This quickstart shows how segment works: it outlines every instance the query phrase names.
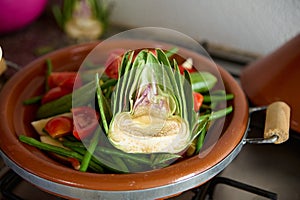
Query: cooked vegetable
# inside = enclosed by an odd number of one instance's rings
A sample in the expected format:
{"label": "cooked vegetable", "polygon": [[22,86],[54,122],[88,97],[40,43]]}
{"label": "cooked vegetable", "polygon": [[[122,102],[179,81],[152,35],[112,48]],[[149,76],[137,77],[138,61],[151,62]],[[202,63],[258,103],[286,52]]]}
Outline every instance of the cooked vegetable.
{"label": "cooked vegetable", "polygon": [[194,109],[197,113],[199,111],[201,106],[203,102],[204,97],[203,96],[202,94],[195,92],[193,92],[194,104]]}
{"label": "cooked vegetable", "polygon": [[82,140],[86,138],[92,134],[98,126],[99,125],[98,121],[99,117],[99,114],[92,108],[87,106],[84,106],[80,107],[76,107],[71,109],[71,111],[73,115],[74,124],[73,133],[74,137],[78,139],[78,140]]}
{"label": "cooked vegetable", "polygon": [[[25,136],[26,135],[20,135],[19,138],[19,140],[27,144],[37,147],[37,148],[51,152],[64,156],[79,159],[77,160],[82,161],[83,157],[82,155],[78,153],[71,150],[65,149],[66,148],[56,146],[41,142],[33,138]],[[92,169],[97,172],[101,173],[103,172],[103,168],[97,164],[93,162],[91,162],[89,166]]]}
{"label": "cooked vegetable", "polygon": [[37,118],[40,119],[53,116],[54,115],[62,114],[63,113],[70,112],[70,111],[72,107],[72,95],[79,95],[83,98],[78,99],[74,99],[74,102],[77,106],[84,105],[92,99],[95,95],[95,85],[94,81],[91,82],[85,85],[74,91],[73,90],[73,94],[68,94],[57,99],[53,101],[47,103],[40,106],[37,112]]}
{"label": "cooked vegetable", "polygon": [[191,73],[191,79],[193,91],[201,93],[203,93],[207,92],[213,88],[217,82],[217,78],[212,74],[208,72],[198,72],[194,73]]}
{"label": "cooked vegetable", "polygon": [[178,153],[184,150],[198,134],[195,130],[197,121],[196,119],[197,115],[192,104],[194,106],[190,75],[186,70],[184,76],[181,75],[175,60],[173,60],[173,67],[166,55],[161,49],[156,49],[156,55],[147,50],[140,51],[133,60],[134,51],[130,51],[125,54],[122,61],[119,76],[119,81],[115,88],[113,106],[113,117],[109,127],[108,136],[111,143],[117,148],[129,153],[154,153],[159,152]]}
{"label": "cooked vegetable", "polygon": [[[202,147],[207,132],[214,120],[223,117],[232,111],[232,106],[218,108],[219,103],[233,99],[233,94],[227,94],[225,90],[218,90],[214,89],[218,79],[213,74],[205,71],[197,72],[193,66],[192,58],[187,60],[178,66],[174,49],[167,51],[160,49],[141,49],[133,51],[120,51],[110,55],[106,63],[106,69],[101,77],[97,72],[93,81],[89,73],[88,83],[80,87],[75,87],[73,93],[64,95],[41,105],[37,112],[38,121],[31,122],[39,134],[43,129],[61,145],[45,143],[20,135],[20,140],[43,150],[49,151],[64,157],[78,170],[83,171],[90,169],[94,171],[103,171],[102,167],[109,171],[123,173],[144,171],[166,166],[183,156],[190,156],[198,154]],[[51,72],[46,81],[50,90],[43,95],[43,99],[47,97],[52,90],[59,87],[70,90],[76,83],[83,84],[75,72]],[[61,120],[68,118],[59,115],[71,111],[69,120]],[[89,68],[87,73],[98,71]],[[84,77],[84,71],[79,77]]]}
{"label": "cooked vegetable", "polygon": [[[81,80],[79,75],[75,72],[50,72],[49,69],[47,74],[46,79],[47,90],[46,88],[46,93],[42,98],[42,104],[55,100],[59,98],[68,94],[72,93],[73,89],[76,89],[82,86]],[[48,65],[52,67],[49,63]],[[48,61],[47,63],[51,62],[47,60]]]}
{"label": "cooked vegetable", "polygon": [[118,75],[119,67],[121,63],[123,55],[125,52],[125,50],[123,49],[117,49],[111,52],[110,53],[108,59],[106,60],[105,67],[105,74],[109,77],[114,79],[118,79]]}
{"label": "cooked vegetable", "polygon": [[[53,66],[52,67],[52,63],[50,59],[46,59],[47,68],[46,75],[46,80],[47,80],[50,75],[51,75]],[[48,91],[49,89],[49,85],[46,81],[45,85],[45,90]]]}
{"label": "cooked vegetable", "polygon": [[51,119],[47,122],[43,130],[53,138],[58,138],[67,135],[73,131],[73,119],[65,116],[59,116]]}
{"label": "cooked vegetable", "polygon": [[94,135],[87,149],[87,150],[84,155],[81,165],[79,169],[81,171],[86,171],[88,168],[90,162],[92,158],[92,155],[96,148],[98,144],[100,136],[100,130],[101,130],[99,126],[97,130],[98,131],[95,131]]}
{"label": "cooked vegetable", "polygon": [[50,102],[59,98],[68,94],[72,93],[72,89],[65,88],[61,87],[56,87],[52,88],[42,97],[41,102],[43,104]]}
{"label": "cooked vegetable", "polygon": [[183,74],[185,70],[186,70],[191,73],[193,72],[197,72],[197,71],[193,66],[193,60],[190,58],[188,58],[185,62],[180,65],[179,66],[180,73]]}
{"label": "cooked vegetable", "polygon": [[[73,90],[74,84],[76,89],[77,88],[78,88],[82,86],[82,85],[79,74],[76,72],[53,72],[48,76],[47,81],[49,88],[53,88],[58,87],[67,88]],[[76,82],[76,86],[75,84]]]}
{"label": "cooked vegetable", "polygon": [[63,114],[47,118],[38,120],[36,121],[31,122],[31,124],[39,135],[45,135],[45,133],[43,129],[44,129],[49,120],[53,119],[55,117],[61,116],[65,116],[71,118],[72,118],[72,113],[63,113]]}
{"label": "cooked vegetable", "polygon": [[212,102],[212,100],[215,101],[219,101],[230,100],[234,98],[234,95],[232,94],[226,94],[222,95],[206,95],[203,97],[203,101],[207,103],[208,102]]}
{"label": "cooked vegetable", "polygon": [[39,103],[43,97],[41,94],[40,96],[36,96],[29,99],[24,100],[23,103],[25,105],[29,105]]}
{"label": "cooked vegetable", "polygon": [[208,114],[203,115],[198,118],[198,121],[199,123],[208,117],[210,121],[211,120],[215,120],[219,118],[223,117],[232,112],[233,108],[234,107],[230,106],[221,110],[216,111]]}

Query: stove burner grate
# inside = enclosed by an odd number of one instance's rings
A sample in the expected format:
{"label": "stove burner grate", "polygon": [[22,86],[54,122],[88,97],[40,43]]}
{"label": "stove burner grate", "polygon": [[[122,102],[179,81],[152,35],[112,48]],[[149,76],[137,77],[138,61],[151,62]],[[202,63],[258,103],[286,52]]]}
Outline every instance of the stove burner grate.
{"label": "stove burner grate", "polygon": [[[273,200],[277,200],[277,194],[269,191],[240,182],[224,177],[216,176],[205,184],[186,192],[194,193],[191,196],[191,200],[213,200],[213,195],[217,185],[219,184],[223,184],[245,191]],[[17,174],[14,171],[10,170],[0,179],[0,189],[2,196],[5,200],[22,200],[24,199],[13,192],[15,188],[23,179]],[[180,198],[180,196],[175,197],[170,199],[170,200],[174,199],[175,200]],[[63,198],[57,197],[56,199],[60,200],[64,200]]]}
{"label": "stove burner grate", "polygon": [[265,197],[272,200],[277,200],[277,194],[269,191],[240,182],[224,177],[221,177],[217,176],[212,179],[207,183],[203,186],[202,186],[192,190],[195,194],[195,196],[191,199],[194,200],[213,200],[213,195],[217,185],[219,184],[223,184],[245,191],[255,194],[259,196]]}

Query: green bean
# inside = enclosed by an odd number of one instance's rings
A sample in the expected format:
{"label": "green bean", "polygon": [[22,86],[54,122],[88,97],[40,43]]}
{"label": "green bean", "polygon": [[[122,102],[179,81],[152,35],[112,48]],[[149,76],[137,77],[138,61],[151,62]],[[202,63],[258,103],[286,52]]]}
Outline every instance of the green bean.
{"label": "green bean", "polygon": [[87,169],[89,165],[90,161],[92,157],[92,155],[95,150],[99,140],[99,137],[101,129],[100,126],[95,132],[90,144],[89,145],[86,152],[85,153],[81,163],[79,171],[81,171],[85,172]]}
{"label": "green bean", "polygon": [[[24,135],[20,135],[19,138],[19,140],[25,143],[40,149],[43,150],[44,150],[58,154],[62,156],[75,158],[79,160],[80,161],[82,161],[83,157],[82,155],[74,151],[48,144],[41,142],[35,139]],[[90,163],[90,168],[97,172],[103,172],[103,168],[95,163],[93,162],[94,163]]]}
{"label": "green bean", "polygon": [[99,78],[98,74],[96,74],[96,78],[95,83],[96,81],[97,100],[98,98],[99,109],[101,117],[102,124],[104,128],[106,135],[108,132],[108,123],[106,119],[105,111],[104,107],[105,107],[104,103],[104,99],[102,98],[104,98],[99,82]]}
{"label": "green bean", "polygon": [[133,160],[140,163],[147,164],[151,164],[151,162],[147,157],[147,155],[135,154],[126,153],[122,151],[120,151],[116,149],[104,147],[97,146],[96,151],[100,153],[104,153],[112,156],[116,156],[119,157]]}
{"label": "green bean", "polygon": [[201,131],[200,135],[199,135],[197,140],[195,154],[198,154],[203,145],[205,136],[207,131],[207,125],[210,123],[206,123],[205,126]]}
{"label": "green bean", "polygon": [[45,143],[39,141],[31,137],[26,136],[24,135],[20,135],[19,137],[20,141],[21,141],[32,146],[34,146],[40,149],[48,151],[55,153],[56,153],[63,156],[75,158],[79,160],[82,160],[83,156],[73,151],[65,149],[66,148],[59,147]]}
{"label": "green bean", "polygon": [[234,95],[232,94],[227,94],[225,95],[204,95],[203,98],[204,96],[203,102],[208,103],[208,102],[217,101],[225,101],[230,100],[234,98]]}
{"label": "green bean", "polygon": [[86,152],[86,148],[79,147],[73,146],[67,146],[63,145],[66,147],[82,155],[83,156]]}
{"label": "green bean", "polygon": [[105,90],[104,94],[105,98],[110,99],[112,95],[113,91],[114,90],[109,88]]}
{"label": "green bean", "polygon": [[[147,157],[146,155],[130,154],[120,151],[116,149],[101,146],[97,146],[95,152],[93,155],[94,158],[100,162],[102,166],[110,168],[112,170],[111,166],[117,165],[115,164],[102,158],[104,155],[108,155],[112,158],[113,157],[117,157],[131,160],[134,162],[150,165],[152,163],[151,162]],[[75,151],[79,152],[82,154],[84,154],[86,150],[84,144],[80,142],[78,142],[64,141],[63,144],[64,146],[74,150]],[[102,156],[97,156],[100,155]]]}
{"label": "green bean", "polygon": [[229,107],[210,113],[212,114],[207,114],[203,115],[198,118],[198,123],[199,123],[205,119],[205,118],[209,117],[209,120],[213,120],[223,117],[232,112],[233,109],[232,106],[230,106]]}
{"label": "green bean", "polygon": [[[83,157],[86,153],[88,151],[84,148],[71,146],[72,147],[67,147],[74,151],[82,155]],[[91,157],[92,162],[94,162],[100,165],[105,167],[101,162],[92,155],[92,159]]]}
{"label": "green bean", "polygon": [[96,172],[100,173],[104,173],[104,169],[98,164],[95,162],[91,160],[89,163],[89,168]]}
{"label": "green bean", "polygon": [[38,96],[36,96],[25,100],[23,101],[23,105],[29,105],[39,103],[42,98],[42,95]]}
{"label": "green bean", "polygon": [[112,86],[115,86],[118,81],[117,79],[108,79],[108,80],[104,82],[101,86],[102,91],[103,90],[108,88]]}
{"label": "green bean", "polygon": [[[126,153],[113,148],[110,148],[102,146],[97,146],[96,151],[97,152],[100,154],[104,154],[114,156],[116,156],[133,160],[140,163],[147,164],[151,164],[151,162],[147,157],[147,155],[133,154]],[[64,140],[63,145],[69,148],[77,147],[78,148],[84,148],[84,144],[83,144],[80,142],[75,142],[65,141]]]}
{"label": "green bean", "polygon": [[73,141],[65,140],[61,143],[66,147],[71,148],[75,147],[76,148],[84,148],[85,150],[85,147],[83,143],[78,141]]}
{"label": "green bean", "polygon": [[[95,95],[95,84],[93,80],[92,82],[88,83],[74,91],[73,93],[65,95],[57,99],[50,102],[46,103],[39,107],[38,111],[37,112],[37,119],[40,119],[49,117],[67,112],[69,112],[72,107],[72,103],[74,107],[75,106],[79,106],[86,105]],[[72,99],[73,95],[74,96],[79,98],[76,98]]]}
{"label": "green bean", "polygon": [[52,72],[52,67],[53,69],[52,63],[50,59],[46,59],[47,68],[46,75],[45,86],[45,90],[48,91],[49,90],[48,79],[48,78]]}

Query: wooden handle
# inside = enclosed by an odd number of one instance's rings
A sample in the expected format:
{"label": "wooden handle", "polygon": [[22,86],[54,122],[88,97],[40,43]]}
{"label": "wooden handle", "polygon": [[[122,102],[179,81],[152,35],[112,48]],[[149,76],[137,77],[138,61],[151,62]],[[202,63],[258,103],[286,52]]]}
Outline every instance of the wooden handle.
{"label": "wooden handle", "polygon": [[3,57],[2,59],[2,50],[0,45],[0,76],[3,72],[4,74],[4,70],[5,71],[7,67],[5,62],[4,59]]}
{"label": "wooden handle", "polygon": [[290,118],[290,108],[286,103],[279,101],[273,103],[268,106],[266,113],[266,117],[264,133],[264,138],[269,138],[275,135],[279,138],[273,143],[278,144],[279,144],[284,142],[288,140],[289,136]]}
{"label": "wooden handle", "polygon": [[3,57],[1,60],[0,58],[0,76],[6,71],[7,67],[6,63]]}

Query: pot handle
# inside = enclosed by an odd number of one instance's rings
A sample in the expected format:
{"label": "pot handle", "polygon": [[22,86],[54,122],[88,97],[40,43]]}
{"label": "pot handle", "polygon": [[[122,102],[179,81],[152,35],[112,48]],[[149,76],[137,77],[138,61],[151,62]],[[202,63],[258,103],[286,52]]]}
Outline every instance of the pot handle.
{"label": "pot handle", "polygon": [[279,144],[284,142],[288,140],[289,136],[290,118],[290,107],[286,103],[281,101],[278,101],[273,103],[266,107],[251,108],[250,111],[249,109],[250,114],[257,111],[264,110],[266,109],[266,116],[264,132],[264,138],[247,138],[246,141],[248,143],[257,144],[270,143]]}

